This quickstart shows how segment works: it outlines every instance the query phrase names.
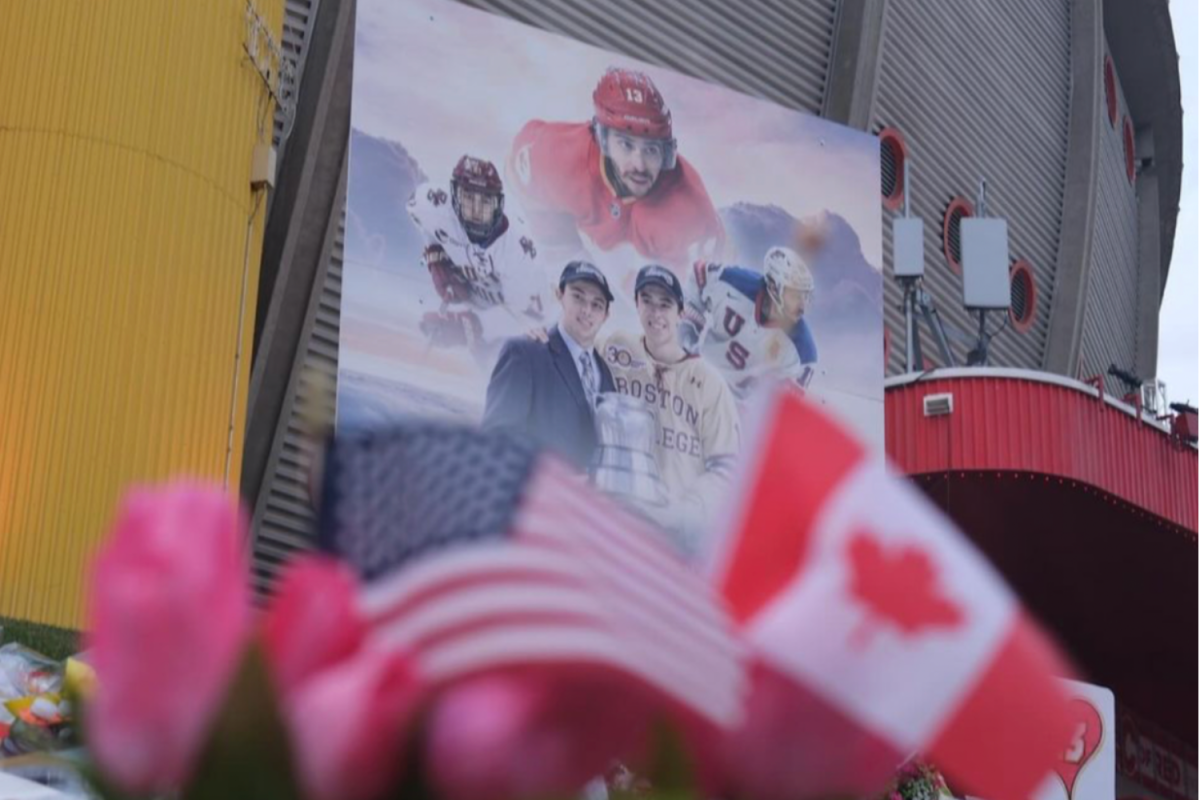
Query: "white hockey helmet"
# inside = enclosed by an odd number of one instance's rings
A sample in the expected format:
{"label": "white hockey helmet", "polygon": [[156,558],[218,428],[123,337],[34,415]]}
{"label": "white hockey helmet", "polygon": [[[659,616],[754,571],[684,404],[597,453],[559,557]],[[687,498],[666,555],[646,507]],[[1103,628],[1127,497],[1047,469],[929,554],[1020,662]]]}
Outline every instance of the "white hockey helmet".
{"label": "white hockey helmet", "polygon": [[764,257],[763,270],[769,295],[777,307],[783,307],[783,290],[789,288],[798,290],[804,294],[804,305],[807,309],[814,287],[814,282],[810,268],[802,257],[795,251],[786,247],[776,246],[769,249]]}

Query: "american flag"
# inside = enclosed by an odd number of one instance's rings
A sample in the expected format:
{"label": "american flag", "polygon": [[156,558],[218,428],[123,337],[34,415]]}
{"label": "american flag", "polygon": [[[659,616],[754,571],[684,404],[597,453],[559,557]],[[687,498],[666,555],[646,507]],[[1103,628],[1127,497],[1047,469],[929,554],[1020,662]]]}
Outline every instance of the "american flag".
{"label": "american flag", "polygon": [[392,428],[338,438],[327,457],[321,528],[322,543],[355,566],[369,581],[361,601],[379,643],[409,650],[426,679],[439,683],[503,667],[556,665],[617,671],[642,683],[667,700],[721,727],[736,723],[743,705],[744,653],[716,591],[672,555],[659,530],[588,486],[562,462],[511,436],[441,423],[416,422]]}

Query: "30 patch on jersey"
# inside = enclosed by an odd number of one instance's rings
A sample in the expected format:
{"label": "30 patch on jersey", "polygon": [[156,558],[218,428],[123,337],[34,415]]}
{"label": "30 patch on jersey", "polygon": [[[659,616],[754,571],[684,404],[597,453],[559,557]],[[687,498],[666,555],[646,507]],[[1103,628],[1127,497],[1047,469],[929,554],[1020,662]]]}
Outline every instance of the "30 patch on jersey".
{"label": "30 patch on jersey", "polygon": [[615,344],[611,344],[606,348],[605,355],[607,361],[622,368],[629,368],[640,369],[645,367],[645,361],[636,357],[632,351],[625,347]]}

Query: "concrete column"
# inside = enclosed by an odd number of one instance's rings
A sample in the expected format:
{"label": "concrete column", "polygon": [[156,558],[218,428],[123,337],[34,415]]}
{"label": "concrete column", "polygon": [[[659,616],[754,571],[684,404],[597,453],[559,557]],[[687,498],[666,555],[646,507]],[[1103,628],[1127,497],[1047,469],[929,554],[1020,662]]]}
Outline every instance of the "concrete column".
{"label": "concrete column", "polygon": [[887,0],[853,0],[840,3],[834,33],[830,67],[822,112],[822,117],[862,130],[867,130],[871,122],[882,46],[884,22]]}
{"label": "concrete column", "polygon": [[1137,320],[1134,366],[1136,374],[1148,380],[1156,375],[1157,363],[1159,310],[1163,291],[1163,272],[1161,264],[1161,226],[1159,178],[1154,149],[1154,131],[1149,127],[1137,130],[1135,150],[1139,172],[1136,183],[1138,202],[1138,262],[1136,266],[1138,279]]}
{"label": "concrete column", "polygon": [[279,452],[287,422],[285,411],[295,393],[296,366],[303,358],[302,344],[309,339],[345,201],[346,159],[348,151],[355,6],[354,1],[321,4],[313,25],[295,123],[269,217],[263,255],[254,356],[250,386],[241,488],[242,498],[253,508],[263,487],[273,453]]}
{"label": "concrete column", "polygon": [[1102,65],[1104,50],[1103,14],[1100,0],[1072,0],[1071,56],[1072,86],[1065,186],[1061,229],[1051,301],[1048,336],[1043,362],[1044,370],[1072,376],[1079,358],[1088,286],[1098,181],[1097,177],[1103,97]]}

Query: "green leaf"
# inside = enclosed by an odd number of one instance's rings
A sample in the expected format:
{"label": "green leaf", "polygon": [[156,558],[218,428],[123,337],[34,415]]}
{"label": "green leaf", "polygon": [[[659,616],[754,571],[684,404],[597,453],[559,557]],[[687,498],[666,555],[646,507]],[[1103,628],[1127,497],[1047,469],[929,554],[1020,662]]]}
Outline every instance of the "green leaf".
{"label": "green leaf", "polygon": [[428,779],[425,767],[426,742],[424,734],[428,729],[428,722],[432,709],[432,703],[426,699],[414,712],[412,717],[413,723],[401,746],[401,751],[396,757],[403,759],[404,765],[399,782],[386,795],[392,800],[431,800],[438,797]]}
{"label": "green leaf", "polygon": [[[683,737],[667,720],[659,719],[653,727],[650,760],[646,770],[646,775],[651,785],[650,796],[658,800],[695,800],[699,795],[699,788],[696,783],[696,772]],[[613,792],[613,800],[640,797],[634,793]]]}
{"label": "green leaf", "polygon": [[192,778],[182,793],[182,800],[233,800],[237,798],[254,798],[258,800],[298,800],[303,797],[295,776],[293,758],[286,729],[261,646],[256,643],[248,648],[214,723]]}

